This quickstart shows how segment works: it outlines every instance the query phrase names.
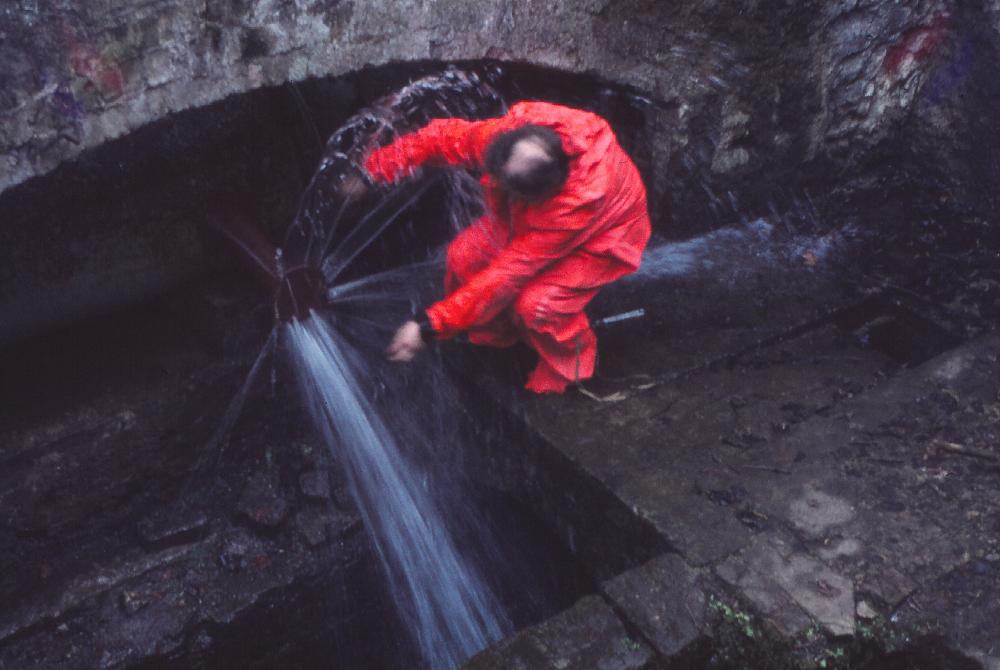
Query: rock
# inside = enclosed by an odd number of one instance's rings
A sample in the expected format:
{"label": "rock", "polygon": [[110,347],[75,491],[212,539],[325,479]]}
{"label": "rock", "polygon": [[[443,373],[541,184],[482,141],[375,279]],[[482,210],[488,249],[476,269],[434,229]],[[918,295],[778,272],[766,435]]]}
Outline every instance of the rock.
{"label": "rock", "polygon": [[328,537],[328,518],[318,510],[313,508],[308,508],[300,511],[295,515],[295,523],[296,527],[303,536],[309,546],[315,547],[325,542]]}
{"label": "rock", "polygon": [[301,474],[299,480],[299,487],[303,494],[307,499],[321,501],[329,500],[331,495],[331,488],[328,473],[319,469],[318,471],[312,471]]}
{"label": "rock", "polygon": [[[900,607],[892,619],[905,627],[933,630],[952,649],[976,659],[989,669],[1000,667],[1000,656],[997,645],[997,632],[1000,619],[1000,581],[996,566],[985,573],[978,569],[975,560],[959,566],[924,586],[912,595],[907,607]],[[939,667],[966,667],[957,664],[953,665],[943,664]]]}
{"label": "rock", "polygon": [[129,661],[134,660],[136,655],[135,650],[130,645],[126,644],[122,646],[103,650],[98,662],[97,667],[101,670],[110,670],[114,668],[126,667]]}
{"label": "rock", "polygon": [[197,651],[204,651],[210,649],[213,643],[213,638],[210,632],[201,627],[193,637],[191,645],[192,650]]}
{"label": "rock", "polygon": [[360,529],[362,524],[360,517],[356,514],[333,509],[328,520],[331,538],[342,539],[348,535]]}
{"label": "rock", "polygon": [[204,538],[210,528],[209,518],[205,512],[200,509],[191,509],[185,506],[176,506],[158,510],[140,521],[137,528],[142,543],[148,548],[159,549],[192,542]]}
{"label": "rock", "polygon": [[279,480],[276,473],[256,472],[244,489],[237,504],[237,510],[250,520],[262,526],[269,528],[277,527],[284,519],[289,509],[289,504],[282,494]]}
{"label": "rock", "polygon": [[253,540],[245,532],[236,532],[223,540],[221,549],[218,555],[218,561],[221,567],[231,572],[240,572],[248,566],[248,558],[255,547]]}
{"label": "rock", "polygon": [[148,605],[153,600],[148,594],[127,589],[122,591],[120,601],[123,610],[128,614],[133,614]]}
{"label": "rock", "polygon": [[863,600],[857,603],[856,612],[857,616],[864,619],[873,619],[878,616],[878,612],[866,601]]}

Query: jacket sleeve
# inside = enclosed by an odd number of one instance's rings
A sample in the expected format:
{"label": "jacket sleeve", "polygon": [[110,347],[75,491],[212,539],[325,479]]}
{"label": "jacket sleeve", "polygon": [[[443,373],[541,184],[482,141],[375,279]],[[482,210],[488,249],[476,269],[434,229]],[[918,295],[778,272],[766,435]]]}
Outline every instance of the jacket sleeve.
{"label": "jacket sleeve", "polygon": [[412,174],[415,169],[423,165],[440,166],[446,165],[476,168],[482,165],[486,149],[493,137],[499,132],[510,129],[512,120],[506,117],[481,121],[469,121],[458,119],[435,119],[418,131],[402,136],[392,143],[371,152],[365,162],[365,167],[372,179],[377,182],[392,182]]}
{"label": "jacket sleeve", "polygon": [[598,205],[594,202],[568,210],[556,211],[543,209],[533,212],[525,223],[525,232],[515,236],[508,244],[487,266],[445,299],[434,304],[426,312],[436,337],[446,339],[472,327],[486,324],[513,302],[524,287],[536,276],[554,263],[564,258],[586,241]]}

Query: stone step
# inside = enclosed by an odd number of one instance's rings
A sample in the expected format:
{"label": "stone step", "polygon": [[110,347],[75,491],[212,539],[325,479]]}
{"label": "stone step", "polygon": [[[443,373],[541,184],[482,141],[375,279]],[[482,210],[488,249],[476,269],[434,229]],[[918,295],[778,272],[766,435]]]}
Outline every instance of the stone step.
{"label": "stone step", "polygon": [[523,630],[478,654],[464,665],[465,670],[507,670],[511,668],[543,668],[557,670],[572,668],[615,668],[621,670],[645,670],[653,667],[654,653],[646,643],[630,635],[620,620],[608,605],[599,596],[586,596],[566,610],[536,625]]}

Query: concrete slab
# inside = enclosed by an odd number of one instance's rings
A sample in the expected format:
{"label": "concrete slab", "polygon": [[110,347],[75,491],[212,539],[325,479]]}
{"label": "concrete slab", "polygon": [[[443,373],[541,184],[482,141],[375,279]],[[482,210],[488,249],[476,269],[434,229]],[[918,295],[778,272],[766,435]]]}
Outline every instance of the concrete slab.
{"label": "concrete slab", "polygon": [[853,635],[855,627],[854,622],[855,608],[853,584],[849,578],[834,571],[802,549],[796,547],[794,541],[781,533],[760,534],[748,549],[740,555],[730,558],[718,567],[717,572],[725,580],[740,590],[768,619],[785,636],[796,635],[804,630],[814,619],[832,636]]}
{"label": "concrete slab", "polygon": [[687,474],[655,469],[618,487],[617,494],[640,517],[652,523],[669,545],[682,553],[693,565],[702,566],[722,559],[743,547],[750,539],[750,530],[726,509],[710,504],[699,494],[695,483]]}
{"label": "concrete slab", "polygon": [[614,604],[617,610],[651,643],[658,654],[669,660],[682,654],[708,633],[707,601],[700,573],[693,569],[674,553],[657,558],[605,582],[601,587],[602,591]]}

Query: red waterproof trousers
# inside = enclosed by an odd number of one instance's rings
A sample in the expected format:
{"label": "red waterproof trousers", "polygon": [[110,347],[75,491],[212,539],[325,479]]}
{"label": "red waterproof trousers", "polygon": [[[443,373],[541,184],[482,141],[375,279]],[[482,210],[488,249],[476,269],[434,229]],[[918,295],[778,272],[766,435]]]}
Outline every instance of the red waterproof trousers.
{"label": "red waterproof trousers", "polygon": [[434,120],[426,127],[371,153],[365,165],[373,179],[387,182],[409,174],[422,164],[460,166],[481,171],[487,146],[498,134],[528,124],[546,125],[558,134],[570,159],[569,174],[561,192],[543,202],[531,204],[506,196],[487,174],[482,179],[488,213],[464,231],[449,245],[445,297],[426,311],[437,337],[444,339],[466,330],[474,343],[505,347],[521,339],[539,353],[540,363],[528,380],[527,388],[537,392],[562,392],[567,384],[591,377],[596,359],[596,340],[583,309],[601,287],[637,269],[650,232],[645,189],[634,165],[617,142],[608,123],[591,113],[536,101],[515,104],[504,117],[476,122],[453,119]]}

